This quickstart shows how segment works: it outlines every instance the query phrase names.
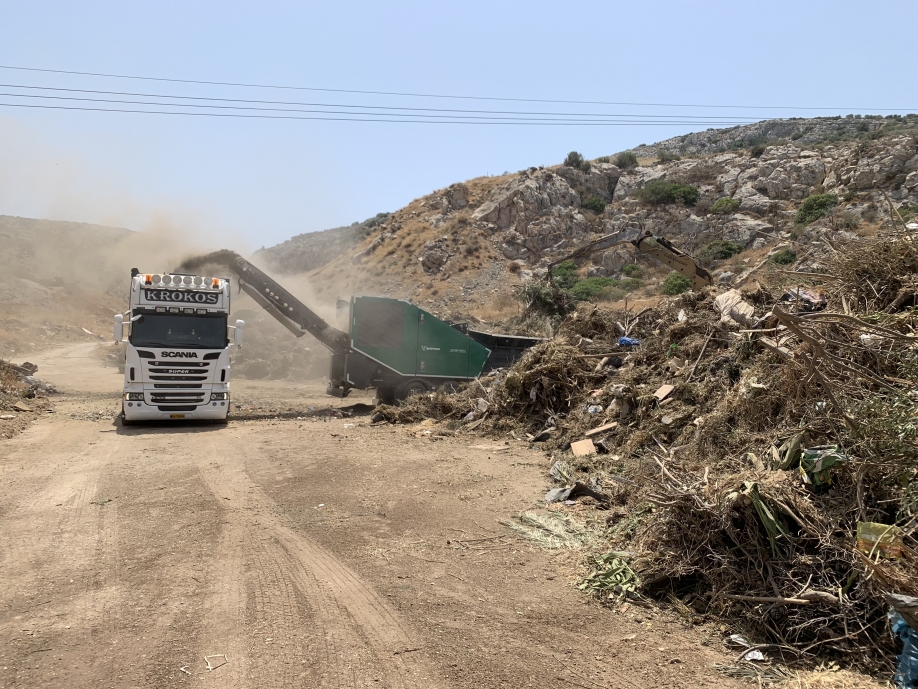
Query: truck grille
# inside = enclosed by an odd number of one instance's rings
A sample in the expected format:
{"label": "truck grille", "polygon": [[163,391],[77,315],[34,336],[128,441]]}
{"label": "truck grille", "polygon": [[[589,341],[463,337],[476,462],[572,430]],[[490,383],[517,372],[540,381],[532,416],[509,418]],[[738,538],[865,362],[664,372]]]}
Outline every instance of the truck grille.
{"label": "truck grille", "polygon": [[184,382],[207,381],[210,375],[210,362],[174,362],[154,361],[148,363],[148,373],[150,381],[180,381]]}
{"label": "truck grille", "polygon": [[189,403],[200,404],[204,403],[205,393],[203,392],[173,392],[151,393],[151,402],[154,404],[163,404],[174,403],[187,404]]}

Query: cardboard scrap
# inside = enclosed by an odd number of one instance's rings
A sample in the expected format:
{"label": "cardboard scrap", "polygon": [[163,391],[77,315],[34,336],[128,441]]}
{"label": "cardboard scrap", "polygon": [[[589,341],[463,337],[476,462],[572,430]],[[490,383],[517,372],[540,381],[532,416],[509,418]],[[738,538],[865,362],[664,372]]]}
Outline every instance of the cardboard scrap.
{"label": "cardboard scrap", "polygon": [[668,384],[664,384],[653,394],[657,399],[661,401],[665,399],[675,388],[675,386]]}
{"label": "cardboard scrap", "polygon": [[14,410],[21,412],[30,412],[34,410],[32,408],[18,401],[14,406]]}
{"label": "cardboard scrap", "polygon": [[618,422],[612,422],[600,426],[589,431],[585,433],[585,437],[589,437],[608,431],[618,426]]}
{"label": "cardboard scrap", "polygon": [[576,441],[571,443],[571,451],[576,456],[586,456],[596,454],[596,449],[591,439],[587,439]]}

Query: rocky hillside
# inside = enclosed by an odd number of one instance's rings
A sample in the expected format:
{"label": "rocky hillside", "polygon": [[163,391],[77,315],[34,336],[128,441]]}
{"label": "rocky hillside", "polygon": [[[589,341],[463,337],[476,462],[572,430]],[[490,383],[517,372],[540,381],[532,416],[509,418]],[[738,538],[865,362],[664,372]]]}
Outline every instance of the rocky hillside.
{"label": "rocky hillside", "polygon": [[0,216],[0,357],[10,357],[18,352],[33,351],[73,341],[101,339],[102,335],[108,336],[112,315],[123,306],[126,268],[115,269],[116,259],[139,235],[128,230],[84,223],[30,219],[10,216]]}
{"label": "rocky hillside", "polygon": [[[548,264],[584,243],[610,233],[632,230],[663,235],[707,264],[724,283],[735,282],[776,254],[775,262],[815,267],[833,236],[849,233],[873,234],[891,226],[891,211],[906,220],[918,210],[918,117],[775,120],[727,130],[712,130],[635,149],[633,153],[551,167],[534,167],[501,177],[479,178],[442,189],[409,204],[370,229],[366,237],[318,269],[291,261],[278,265],[288,272],[306,271],[319,299],[329,302],[359,292],[408,298],[442,314],[496,318],[516,311],[519,286],[545,273]],[[645,298],[658,294],[668,270],[639,255],[629,245],[595,255],[581,266],[575,279],[606,278],[594,283],[602,289],[581,292],[592,299]],[[313,235],[296,238],[305,247]]]}
{"label": "rocky hillside", "polygon": [[270,248],[262,248],[253,255],[254,260],[271,265],[276,272],[284,274],[299,273],[319,268],[339,256],[349,251],[364,239],[377,227],[383,224],[388,217],[389,213],[381,213],[365,221],[323,231],[301,234]]}

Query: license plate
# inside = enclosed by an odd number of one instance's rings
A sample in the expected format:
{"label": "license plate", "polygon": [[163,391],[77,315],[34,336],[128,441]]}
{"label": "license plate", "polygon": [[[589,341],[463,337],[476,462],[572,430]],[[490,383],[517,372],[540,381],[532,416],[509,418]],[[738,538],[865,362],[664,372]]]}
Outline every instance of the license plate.
{"label": "license plate", "polygon": [[183,419],[185,418],[185,414],[170,414],[170,419]]}

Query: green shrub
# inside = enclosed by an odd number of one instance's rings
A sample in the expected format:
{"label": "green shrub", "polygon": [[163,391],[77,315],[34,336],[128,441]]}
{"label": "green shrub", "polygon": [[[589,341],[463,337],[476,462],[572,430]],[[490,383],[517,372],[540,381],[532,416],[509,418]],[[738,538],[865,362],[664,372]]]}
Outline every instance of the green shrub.
{"label": "green shrub", "polygon": [[627,277],[634,278],[638,278],[642,277],[642,271],[639,265],[635,264],[625,264],[622,269],[622,273]]}
{"label": "green shrub", "polygon": [[685,185],[662,178],[658,178],[648,182],[645,186],[636,193],[637,197],[646,203],[653,205],[661,205],[675,203],[682,203],[688,206],[693,206],[699,198],[698,188],[692,185]]}
{"label": "green shrub", "polygon": [[766,149],[765,145],[761,144],[754,144],[750,149],[750,156],[754,158],[758,158],[762,156]]}
{"label": "green shrub", "polygon": [[629,277],[618,281],[617,288],[625,292],[632,292],[644,286],[645,282],[635,277]]}
{"label": "green shrub", "polygon": [[519,294],[520,300],[524,302],[527,313],[536,313],[549,316],[558,316],[563,317],[573,310],[574,304],[568,291],[534,281],[526,284]]}
{"label": "green shrub", "polygon": [[611,161],[610,157],[608,156],[601,156],[594,161],[597,163],[610,163]]}
{"label": "green shrub", "polygon": [[716,214],[726,215],[735,212],[741,203],[736,199],[728,197],[722,197],[713,204],[711,211]]}
{"label": "green shrub", "polygon": [[680,160],[680,156],[674,152],[664,149],[658,149],[656,156],[659,162],[668,162]]}
{"label": "green shrub", "polygon": [[622,297],[626,294],[642,287],[644,282],[635,278],[627,278],[620,280],[608,277],[591,277],[578,281],[570,290],[571,296],[577,301],[611,300]]}
{"label": "green shrub", "polygon": [[576,283],[570,290],[571,295],[578,301],[590,301],[600,296],[608,288],[616,286],[616,280],[606,277],[590,277]]}
{"label": "green shrub", "polygon": [[578,269],[577,265],[571,260],[567,260],[554,267],[552,271],[552,283],[557,287],[561,289],[570,289],[579,280]]}
{"label": "green shrub", "polygon": [[638,162],[637,155],[630,151],[625,151],[617,155],[615,159],[615,165],[622,169],[626,169],[637,166]]}
{"label": "green shrub", "polygon": [[667,276],[662,285],[660,290],[662,294],[672,296],[684,293],[692,288],[692,283],[689,278],[679,273],[674,271]]}
{"label": "green shrub", "polygon": [[592,196],[582,203],[582,207],[592,211],[597,214],[602,214],[606,208],[606,204],[599,196]]}
{"label": "green shrub", "polygon": [[743,251],[743,246],[737,243],[726,240],[714,240],[703,247],[699,253],[704,258],[715,260],[723,260],[728,259]]}
{"label": "green shrub", "polygon": [[798,254],[793,250],[786,247],[777,252],[770,257],[770,261],[779,265],[789,265],[795,263]]}
{"label": "green shrub", "polygon": [[799,208],[796,217],[796,222],[800,224],[809,224],[829,214],[838,202],[837,196],[833,194],[815,194],[806,198]]}
{"label": "green shrub", "polygon": [[580,170],[587,173],[591,168],[590,162],[585,159],[581,153],[572,150],[565,159],[563,164],[568,167]]}

